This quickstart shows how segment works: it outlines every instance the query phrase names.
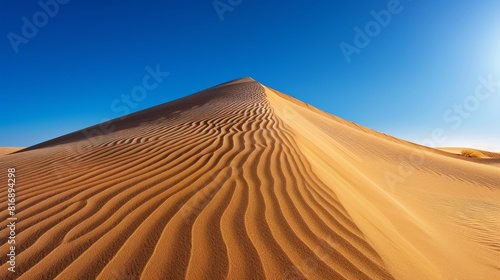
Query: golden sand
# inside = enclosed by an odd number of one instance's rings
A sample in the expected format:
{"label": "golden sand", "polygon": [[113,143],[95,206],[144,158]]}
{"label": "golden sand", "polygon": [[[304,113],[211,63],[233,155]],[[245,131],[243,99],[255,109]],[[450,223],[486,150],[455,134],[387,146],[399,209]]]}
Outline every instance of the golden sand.
{"label": "golden sand", "polygon": [[[493,158],[474,159],[417,145],[382,134],[330,115],[245,77],[184,98],[148,109],[114,121],[110,132],[88,139],[81,130],[0,158],[0,182],[7,182],[6,169],[15,166],[17,179],[17,251],[15,275],[8,271],[5,261],[0,268],[0,279],[91,279],[446,279],[500,279],[500,167]],[[2,242],[0,252],[5,260],[9,244]],[[7,211],[0,211],[1,221],[7,221]],[[87,134],[96,135],[97,127],[87,129]],[[0,193],[4,203],[7,197],[6,187]],[[7,236],[7,229],[3,226],[0,235]]]}

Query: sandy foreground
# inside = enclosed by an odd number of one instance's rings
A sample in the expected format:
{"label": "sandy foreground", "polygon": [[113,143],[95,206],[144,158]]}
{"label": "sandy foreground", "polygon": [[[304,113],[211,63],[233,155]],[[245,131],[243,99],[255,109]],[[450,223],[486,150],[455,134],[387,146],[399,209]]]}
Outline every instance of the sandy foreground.
{"label": "sandy foreground", "polygon": [[[0,279],[349,279],[500,279],[500,158],[491,157],[472,159],[449,152],[423,147],[382,134],[330,115],[248,78],[243,78],[214,87],[184,98],[126,116],[111,123],[78,131],[0,158],[0,182],[7,183],[7,168],[16,168],[16,273],[8,271],[7,255],[10,249],[6,239],[2,238]],[[0,215],[4,224],[0,231],[2,237],[8,236],[7,222],[8,212],[1,210]],[[6,205],[7,187],[0,190],[2,205]]]}

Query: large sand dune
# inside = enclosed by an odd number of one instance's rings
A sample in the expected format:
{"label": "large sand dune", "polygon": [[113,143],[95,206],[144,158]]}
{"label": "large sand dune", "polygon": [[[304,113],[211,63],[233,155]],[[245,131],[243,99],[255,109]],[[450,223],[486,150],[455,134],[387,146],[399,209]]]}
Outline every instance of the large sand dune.
{"label": "large sand dune", "polygon": [[[10,246],[4,241],[0,248],[3,263],[0,269],[0,279],[349,279],[500,279],[500,167],[487,159],[472,159],[402,141],[332,116],[245,77],[184,98],[129,115],[107,124],[72,133],[0,158],[1,182],[7,182],[6,169],[16,167],[17,184],[16,273],[9,272],[5,260]],[[2,187],[0,195],[6,205],[7,191]],[[1,221],[7,221],[7,211],[0,211]],[[8,234],[7,228],[1,226],[1,237]]]}

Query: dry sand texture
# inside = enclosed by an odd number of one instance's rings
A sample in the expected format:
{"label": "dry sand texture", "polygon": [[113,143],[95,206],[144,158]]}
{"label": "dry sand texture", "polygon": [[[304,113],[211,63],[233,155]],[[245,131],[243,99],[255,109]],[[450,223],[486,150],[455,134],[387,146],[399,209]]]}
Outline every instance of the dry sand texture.
{"label": "dry sand texture", "polygon": [[[7,167],[16,167],[18,209],[16,279],[372,279],[500,279],[500,167],[489,159],[473,159],[416,145],[384,135],[330,115],[247,78],[243,78],[214,87],[187,97],[142,111],[113,122],[112,132],[97,137],[96,126],[85,131],[96,136],[89,139],[80,131],[1,157],[0,182],[6,182]],[[0,279],[13,279],[4,260],[0,269]],[[9,245],[2,241],[0,254],[5,261]],[[0,193],[4,206],[7,196],[6,187]],[[7,211],[1,210],[1,221],[7,221]],[[1,226],[1,236],[8,235],[7,228]]]}
{"label": "dry sand texture", "polygon": [[24,148],[20,147],[0,147],[0,156],[6,155],[22,149]]}

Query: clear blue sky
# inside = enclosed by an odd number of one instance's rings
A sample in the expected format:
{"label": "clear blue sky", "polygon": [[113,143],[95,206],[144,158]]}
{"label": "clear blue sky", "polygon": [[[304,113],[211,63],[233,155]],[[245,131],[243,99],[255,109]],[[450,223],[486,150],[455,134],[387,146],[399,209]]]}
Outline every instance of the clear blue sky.
{"label": "clear blue sky", "polygon": [[[500,0],[464,1],[394,0],[387,1],[325,0],[217,0],[218,13],[212,0],[144,1],[70,1],[40,0],[48,4],[49,16],[37,1],[0,1],[2,25],[0,90],[2,109],[0,113],[0,146],[29,146],[122,115],[126,110],[112,110],[112,104],[141,84],[149,66],[171,73],[134,108],[128,107],[131,112],[157,105],[235,78],[247,76],[328,112],[359,124],[411,141],[422,141],[431,137],[436,128],[447,137],[439,140],[438,146],[470,146],[500,151]],[[479,76],[491,79],[489,87],[481,86]],[[382,25],[371,22],[376,19],[371,11],[379,12]],[[363,31],[367,27],[371,35],[356,35],[356,27]],[[350,64],[341,47],[350,46]],[[466,103],[461,113],[453,106]],[[473,95],[478,87],[481,99]]]}

